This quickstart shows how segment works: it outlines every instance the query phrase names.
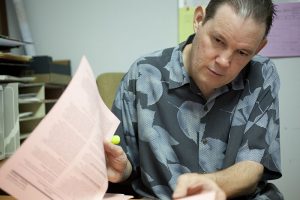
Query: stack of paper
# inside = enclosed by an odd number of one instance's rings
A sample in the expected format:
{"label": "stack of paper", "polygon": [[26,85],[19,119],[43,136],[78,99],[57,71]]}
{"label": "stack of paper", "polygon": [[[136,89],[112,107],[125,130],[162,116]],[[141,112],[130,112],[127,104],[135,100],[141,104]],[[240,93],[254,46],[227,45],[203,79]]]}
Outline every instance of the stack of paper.
{"label": "stack of paper", "polygon": [[[79,67],[71,82],[61,97],[55,105],[18,150],[0,169],[0,187],[7,192],[18,199],[57,199],[72,200],[77,199],[96,200],[103,199],[108,185],[104,150],[103,147],[103,139],[112,137],[119,123],[118,119],[113,115],[103,102],[99,94],[93,73],[85,57],[83,58]],[[105,198],[114,199],[127,199],[131,197],[123,195],[110,195]]]}

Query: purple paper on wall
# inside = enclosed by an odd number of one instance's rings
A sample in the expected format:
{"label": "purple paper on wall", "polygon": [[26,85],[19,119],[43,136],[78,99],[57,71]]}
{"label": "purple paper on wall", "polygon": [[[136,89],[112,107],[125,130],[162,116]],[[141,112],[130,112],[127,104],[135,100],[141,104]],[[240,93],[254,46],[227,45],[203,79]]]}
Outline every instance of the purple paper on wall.
{"label": "purple paper on wall", "polygon": [[294,2],[292,3],[280,3],[276,4],[277,6],[277,17],[275,17],[271,30],[268,37],[268,43],[259,53],[259,54],[270,57],[295,57],[300,56],[300,2]]}

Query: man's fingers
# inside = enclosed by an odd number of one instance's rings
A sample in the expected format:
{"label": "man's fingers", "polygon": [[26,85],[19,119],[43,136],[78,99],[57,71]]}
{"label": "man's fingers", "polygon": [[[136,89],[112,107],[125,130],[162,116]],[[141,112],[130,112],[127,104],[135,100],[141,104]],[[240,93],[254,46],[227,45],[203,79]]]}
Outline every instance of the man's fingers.
{"label": "man's fingers", "polygon": [[221,190],[217,184],[212,180],[202,175],[194,173],[187,173],[189,174],[185,174],[178,177],[177,184],[173,194],[173,198],[175,199],[203,193],[208,192],[215,192],[216,194],[216,200],[225,200],[226,196],[223,190]]}
{"label": "man's fingers", "polygon": [[187,196],[187,192],[188,184],[186,178],[186,176],[179,176],[175,190],[173,193],[172,197],[176,199],[176,198],[180,198],[186,196]]}
{"label": "man's fingers", "polygon": [[111,143],[112,142],[106,141],[104,143],[104,148],[105,152],[112,156],[119,156],[123,154],[124,153],[123,149],[119,146]]}
{"label": "man's fingers", "polygon": [[226,196],[224,191],[220,190],[216,193],[216,199],[219,200],[226,200]]}
{"label": "man's fingers", "polygon": [[176,189],[173,193],[172,197],[175,199],[187,196],[186,194],[186,190],[182,188],[177,188],[176,186]]}
{"label": "man's fingers", "polygon": [[187,187],[187,194],[188,196],[191,195],[197,194],[203,192],[204,189],[202,183],[199,183],[199,184],[192,186],[191,185],[188,189]]}
{"label": "man's fingers", "polygon": [[173,198],[179,198],[196,194],[203,192],[204,189],[202,183],[200,183],[189,185],[190,184],[186,182],[184,185],[178,185],[176,188],[176,189],[173,194]]}

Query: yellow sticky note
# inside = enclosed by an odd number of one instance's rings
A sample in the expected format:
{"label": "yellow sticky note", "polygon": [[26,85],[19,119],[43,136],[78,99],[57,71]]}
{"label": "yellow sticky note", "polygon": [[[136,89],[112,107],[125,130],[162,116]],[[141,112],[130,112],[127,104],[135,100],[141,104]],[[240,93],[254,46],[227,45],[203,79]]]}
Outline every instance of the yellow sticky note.
{"label": "yellow sticky note", "polygon": [[186,7],[182,8],[179,8],[179,13],[178,17],[179,17],[178,23],[179,33],[179,42],[181,42],[185,41],[188,37],[190,35],[194,33],[193,26],[193,22],[194,12],[195,8],[191,7]]}

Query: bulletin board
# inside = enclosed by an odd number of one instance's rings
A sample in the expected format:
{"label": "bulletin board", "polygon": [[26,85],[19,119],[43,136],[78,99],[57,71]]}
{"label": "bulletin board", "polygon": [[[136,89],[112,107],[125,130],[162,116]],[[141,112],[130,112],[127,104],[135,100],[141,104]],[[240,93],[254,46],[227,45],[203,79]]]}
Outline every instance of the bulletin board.
{"label": "bulletin board", "polygon": [[194,11],[197,5],[199,5],[199,1],[195,0],[178,0],[178,33],[179,39],[178,37],[179,42],[182,42],[186,40],[188,36],[192,34],[194,32],[193,29],[193,19]]}
{"label": "bulletin board", "polygon": [[268,43],[266,47],[262,49],[262,50],[259,54],[270,57],[296,57],[300,56],[300,2],[290,2],[286,3],[277,3],[276,6],[277,11],[277,15],[274,19],[273,25],[267,39],[268,39]]}

